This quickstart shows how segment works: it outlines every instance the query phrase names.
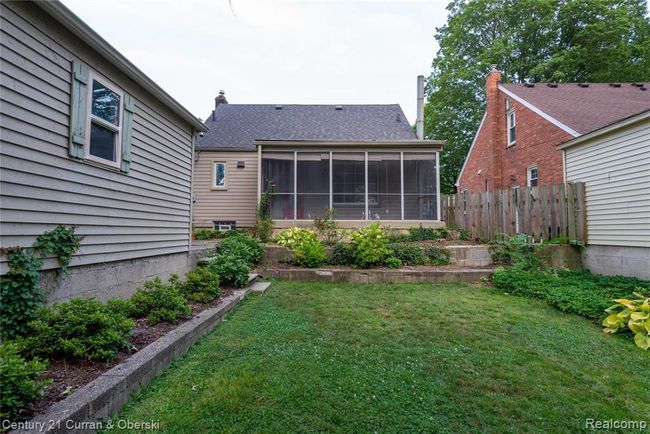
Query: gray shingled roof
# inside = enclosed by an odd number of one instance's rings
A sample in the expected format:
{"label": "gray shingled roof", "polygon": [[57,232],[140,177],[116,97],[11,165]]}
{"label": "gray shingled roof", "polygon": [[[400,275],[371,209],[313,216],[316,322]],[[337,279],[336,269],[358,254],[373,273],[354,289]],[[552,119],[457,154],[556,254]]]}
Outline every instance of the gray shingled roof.
{"label": "gray shingled roof", "polygon": [[542,111],[580,134],[585,134],[645,111],[650,110],[650,90],[646,90],[646,85],[626,83],[622,83],[616,87],[606,83],[589,83],[587,87],[582,87],[575,83],[568,83],[558,84],[555,88],[543,83],[535,83],[533,87],[528,87],[522,84],[501,84],[500,86],[522,98]]}
{"label": "gray shingled roof", "polygon": [[199,137],[195,147],[200,150],[241,149],[255,150],[254,140],[314,140],[325,141],[416,140],[415,135],[399,104],[383,105],[342,105],[342,110],[336,110],[336,105],[283,105],[278,110],[276,105],[248,104],[220,104],[204,123],[210,129],[203,137]]}

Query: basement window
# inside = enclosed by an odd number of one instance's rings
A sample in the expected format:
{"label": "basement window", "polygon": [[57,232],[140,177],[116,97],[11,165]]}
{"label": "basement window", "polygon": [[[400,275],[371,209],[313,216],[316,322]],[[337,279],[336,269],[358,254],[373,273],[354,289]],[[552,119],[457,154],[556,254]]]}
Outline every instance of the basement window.
{"label": "basement window", "polygon": [[516,138],[516,119],[514,109],[507,113],[507,135],[508,137],[507,146],[511,146],[515,144]]}
{"label": "basement window", "polygon": [[212,168],[212,184],[211,188],[214,190],[223,190],[227,189],[227,163],[224,161],[213,161]]}
{"label": "basement window", "polygon": [[538,170],[536,166],[531,166],[527,168],[527,183],[528,187],[537,187],[538,183]]}

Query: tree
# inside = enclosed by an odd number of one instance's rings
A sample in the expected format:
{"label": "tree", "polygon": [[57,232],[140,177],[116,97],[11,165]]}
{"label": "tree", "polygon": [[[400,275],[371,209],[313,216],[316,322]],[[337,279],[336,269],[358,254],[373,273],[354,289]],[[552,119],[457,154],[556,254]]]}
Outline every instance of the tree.
{"label": "tree", "polygon": [[436,29],[436,38],[440,47],[432,64],[432,73],[427,82],[427,103],[425,107],[425,133],[426,137],[448,140],[441,159],[441,189],[443,193],[451,193],[484,110],[484,81],[491,64],[496,64],[502,72],[502,80],[506,82],[607,82],[650,81],[650,22],[646,0],[454,0],[446,7],[449,12],[447,25]]}

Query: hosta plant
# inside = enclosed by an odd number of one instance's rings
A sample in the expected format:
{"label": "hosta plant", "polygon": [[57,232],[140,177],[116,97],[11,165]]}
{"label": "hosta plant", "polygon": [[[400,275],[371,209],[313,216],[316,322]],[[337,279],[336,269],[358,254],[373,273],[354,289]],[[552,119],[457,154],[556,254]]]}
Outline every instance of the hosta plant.
{"label": "hosta plant", "polygon": [[277,236],[276,241],[279,245],[294,249],[304,242],[307,241],[317,241],[318,239],[317,233],[314,231],[309,229],[297,227],[292,227],[282,232]]}
{"label": "hosta plant", "polygon": [[603,322],[604,332],[611,334],[628,329],[635,334],[634,340],[637,346],[645,350],[650,349],[650,296],[646,297],[639,292],[633,292],[637,299],[617,299],[613,301],[618,303],[605,310],[609,314]]}

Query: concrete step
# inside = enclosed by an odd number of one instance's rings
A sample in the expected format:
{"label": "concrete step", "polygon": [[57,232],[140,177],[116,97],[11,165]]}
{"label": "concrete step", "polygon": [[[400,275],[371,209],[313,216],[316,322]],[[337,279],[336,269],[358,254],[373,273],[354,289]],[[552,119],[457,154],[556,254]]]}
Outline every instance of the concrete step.
{"label": "concrete step", "polygon": [[270,287],[271,283],[269,282],[255,282],[250,287],[252,291],[257,292],[264,292]]}
{"label": "concrete step", "polygon": [[252,272],[250,273],[248,273],[248,282],[247,286],[250,286],[255,283],[256,280],[258,276],[258,273]]}

